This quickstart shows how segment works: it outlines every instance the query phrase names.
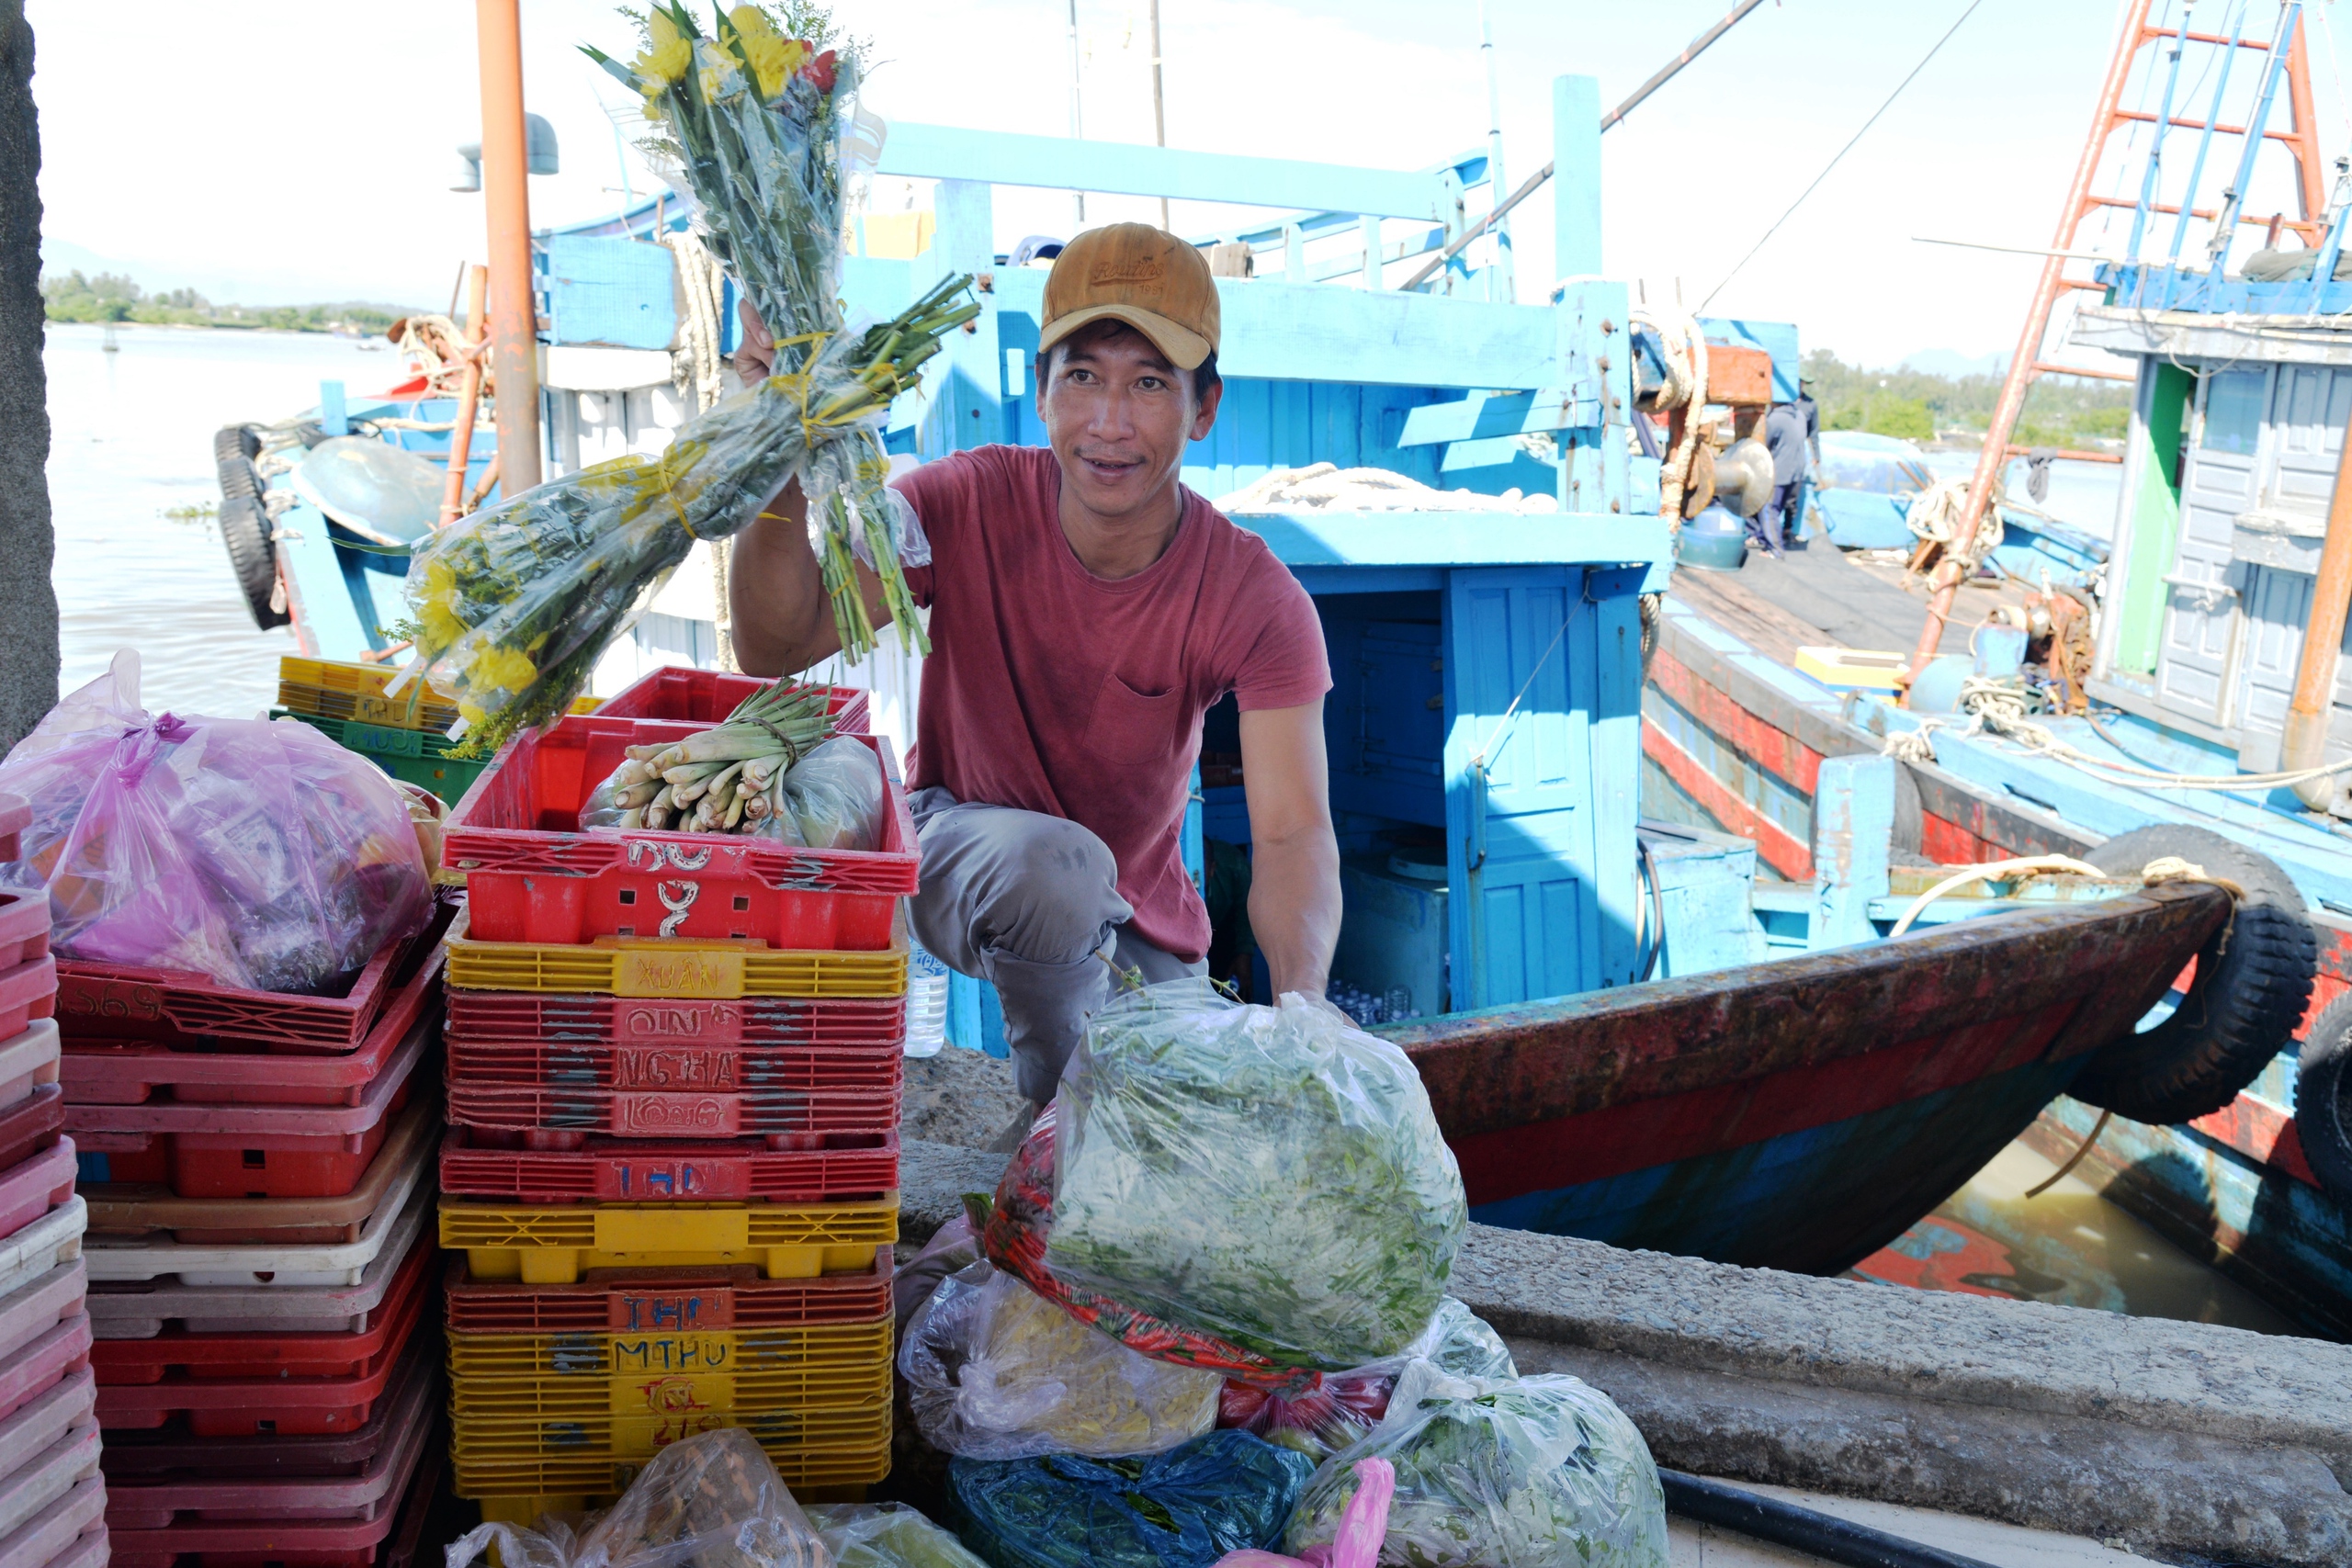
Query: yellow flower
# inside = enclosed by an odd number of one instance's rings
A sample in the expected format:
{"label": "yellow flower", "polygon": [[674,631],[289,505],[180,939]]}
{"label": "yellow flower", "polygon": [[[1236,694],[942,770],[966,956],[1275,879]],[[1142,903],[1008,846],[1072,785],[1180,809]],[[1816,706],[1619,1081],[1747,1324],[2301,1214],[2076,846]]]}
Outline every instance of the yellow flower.
{"label": "yellow flower", "polygon": [[692,42],[679,34],[673,22],[667,15],[656,9],[649,18],[649,47],[633,63],[640,76],[652,78],[654,85],[645,89],[649,97],[684,78],[693,61]]}
{"label": "yellow flower", "polygon": [[772,99],[779,96],[808,58],[808,47],[797,39],[786,39],[777,33],[765,15],[753,6],[737,6],[729,15],[740,36],[763,98]]}
{"label": "yellow flower", "polygon": [[460,716],[465,722],[469,732],[478,731],[487,724],[489,716],[485,709],[461,697],[457,705]]}
{"label": "yellow flower", "polygon": [[469,689],[475,692],[502,691],[511,694],[521,694],[537,675],[537,670],[527,656],[516,649],[493,645],[483,649],[468,668],[466,682]]}
{"label": "yellow flower", "polygon": [[456,612],[463,601],[454,570],[446,561],[436,559],[426,562],[425,591],[419,606],[419,618],[426,653],[435,656],[456,643],[469,628]]}

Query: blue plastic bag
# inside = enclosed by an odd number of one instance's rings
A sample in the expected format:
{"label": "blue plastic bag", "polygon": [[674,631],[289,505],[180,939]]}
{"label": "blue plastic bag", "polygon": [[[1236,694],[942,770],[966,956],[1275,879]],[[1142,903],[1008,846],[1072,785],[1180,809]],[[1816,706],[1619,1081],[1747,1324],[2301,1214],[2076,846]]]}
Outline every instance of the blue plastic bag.
{"label": "blue plastic bag", "polygon": [[1274,1546],[1315,1466],[1306,1457],[1238,1430],[1216,1430],[1159,1456],[1100,1461],[1065,1454],[998,1462],[958,1459],[950,1465],[950,1484],[965,1517],[965,1543],[997,1568],[1209,1568],[1229,1551]]}

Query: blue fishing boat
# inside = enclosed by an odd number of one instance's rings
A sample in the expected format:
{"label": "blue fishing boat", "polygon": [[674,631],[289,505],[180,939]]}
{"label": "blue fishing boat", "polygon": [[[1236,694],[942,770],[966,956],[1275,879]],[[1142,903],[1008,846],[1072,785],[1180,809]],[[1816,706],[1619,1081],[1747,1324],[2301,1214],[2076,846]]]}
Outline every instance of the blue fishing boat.
{"label": "blue fishing boat", "polygon": [[[1267,221],[1199,238],[1221,282],[1224,407],[1183,478],[1264,539],[1317,601],[1336,678],[1326,718],[1346,903],[1332,994],[1414,1054],[1464,1165],[1476,1213],[1499,1223],[1751,1263],[1832,1272],[1875,1250],[1925,1213],[2081,1075],[2137,1050],[2132,1029],[2180,971],[2252,918],[2212,884],[2087,877],[2066,886],[1966,878],[1940,890],[1899,862],[1924,818],[1910,765],[1871,754],[1822,762],[1839,808],[1812,813],[1802,835],[1803,884],[1777,881],[1784,845],[1665,820],[1644,763],[1645,649],[1682,635],[1657,601],[1677,573],[1658,460],[1635,443],[1639,324],[1656,314],[1600,274],[1598,84],[1569,75],[1554,84],[1555,256],[1567,282],[1524,300],[1473,201],[1497,208],[1487,152],[1396,172],[898,124],[882,145],[880,172],[937,182],[928,223],[863,227],[842,270],[850,310],[884,319],[950,276],[973,274],[980,310],[890,412],[887,446],[911,461],[992,442],[1037,442],[1033,378],[1046,266],[995,248],[994,190],[1017,186],[1252,205]],[[662,202],[542,240],[545,465],[557,472],[660,443],[718,383],[730,302]],[[476,427],[428,373],[418,387],[338,401],[264,441],[285,601],[320,652],[397,658],[398,530],[381,516],[348,516],[310,470],[336,440],[372,440],[426,464]],[[1218,919],[1220,972],[1265,994],[1238,925],[1250,838],[1231,705],[1207,716],[1188,857]],[[610,660],[723,660],[723,551],[676,573]],[[1797,333],[1782,323],[1689,323],[1722,339],[1716,395],[1728,430],[1751,430],[1770,401],[1794,397]],[[919,676],[881,660],[826,676],[876,688],[875,726],[910,740]],[[988,987],[956,977],[948,1008],[951,1039],[1001,1052],[1001,1031]],[[2000,811],[1998,795],[1930,769],[1939,795]],[[469,496],[489,471],[478,446],[462,478]]]}

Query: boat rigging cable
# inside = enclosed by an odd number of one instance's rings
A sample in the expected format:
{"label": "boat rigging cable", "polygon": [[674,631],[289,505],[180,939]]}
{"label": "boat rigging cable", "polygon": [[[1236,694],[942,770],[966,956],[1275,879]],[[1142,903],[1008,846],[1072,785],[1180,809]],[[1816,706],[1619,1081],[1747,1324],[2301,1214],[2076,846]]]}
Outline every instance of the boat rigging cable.
{"label": "boat rigging cable", "polygon": [[1968,6],[1880,107],[1813,181],[1699,305],[1702,312],[1787,221],[1894,103],[1980,6],[1984,0],[1972,0]]}

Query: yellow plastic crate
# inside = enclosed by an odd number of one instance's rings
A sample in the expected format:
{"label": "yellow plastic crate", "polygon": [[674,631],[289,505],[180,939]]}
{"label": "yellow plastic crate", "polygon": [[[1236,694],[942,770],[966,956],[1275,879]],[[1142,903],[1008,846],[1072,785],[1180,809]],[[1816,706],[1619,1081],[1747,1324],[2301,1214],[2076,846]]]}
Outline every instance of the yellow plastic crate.
{"label": "yellow plastic crate", "polygon": [[1912,657],[1905,652],[1852,649],[1833,646],[1799,648],[1795,666],[1802,671],[1835,690],[1899,691]]}
{"label": "yellow plastic crate", "polygon": [[508,1497],[517,1508],[533,1497],[617,1495],[661,1449],[684,1437],[725,1427],[742,1425],[755,1438],[798,1499],[818,1488],[861,1486],[881,1481],[890,1470],[891,1410],[887,1401],[871,1412],[815,1415],[800,1418],[732,1417],[708,1414],[682,1416],[653,1439],[616,1448],[614,1423],[603,1419],[546,1425],[457,1420],[452,1424],[451,1450],[456,1493],[469,1498]]}
{"label": "yellow plastic crate", "polygon": [[891,1382],[891,1324],[888,1322],[737,1332],[537,1336],[451,1334],[447,1339],[453,1416],[660,1417],[680,1410],[748,1413],[776,1410],[860,1409],[889,1396]]}
{"label": "yellow plastic crate", "polygon": [[807,1279],[827,1272],[870,1268],[875,1247],[897,1241],[899,1194],[862,1201],[804,1205],[754,1203],[523,1205],[442,1199],[439,1211],[439,1245],[467,1251],[469,1270],[476,1280],[515,1280],[533,1284],[572,1283],[583,1269],[752,1264],[771,1279]]}
{"label": "yellow plastic crate", "polygon": [[325,660],[288,656],[281,657],[278,705],[295,713],[399,728],[445,731],[458,721],[455,695],[418,682],[392,698],[384,692],[401,673],[401,662],[375,663]]}
{"label": "yellow plastic crate", "polygon": [[568,944],[481,942],[469,937],[467,918],[461,914],[447,936],[448,984],[461,988],[556,994],[598,993],[635,998],[740,999],[746,997],[890,998],[906,991],[908,955],[904,942],[883,952],[775,950],[758,941],[695,942],[649,938],[600,937],[591,943]]}

